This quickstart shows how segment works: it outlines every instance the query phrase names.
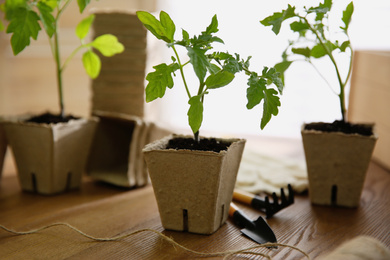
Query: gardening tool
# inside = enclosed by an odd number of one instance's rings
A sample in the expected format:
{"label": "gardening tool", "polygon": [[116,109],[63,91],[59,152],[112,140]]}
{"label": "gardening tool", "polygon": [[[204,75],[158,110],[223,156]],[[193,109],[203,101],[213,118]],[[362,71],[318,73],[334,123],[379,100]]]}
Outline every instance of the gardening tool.
{"label": "gardening tool", "polygon": [[288,199],[286,196],[283,188],[281,188],[281,201],[279,204],[279,199],[275,193],[272,194],[273,202],[271,203],[268,196],[265,197],[263,201],[259,196],[243,191],[235,190],[233,195],[233,199],[251,206],[255,209],[263,211],[266,213],[266,217],[269,218],[279,211],[285,208],[294,203],[294,193],[292,188],[290,184],[288,184]]}
{"label": "gardening tool", "polygon": [[265,219],[260,216],[257,220],[253,221],[247,216],[233,203],[230,204],[229,214],[233,219],[234,223],[240,227],[242,233],[251,239],[260,244],[270,242],[274,243],[278,241],[273,231],[267,223]]}

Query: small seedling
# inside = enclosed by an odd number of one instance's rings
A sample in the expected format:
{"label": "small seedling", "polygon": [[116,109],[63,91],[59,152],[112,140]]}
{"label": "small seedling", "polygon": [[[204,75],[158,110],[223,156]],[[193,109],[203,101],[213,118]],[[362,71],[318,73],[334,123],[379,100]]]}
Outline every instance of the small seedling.
{"label": "small seedling", "polygon": [[[350,77],[352,70],[353,51],[348,33],[349,27],[354,9],[353,2],[350,2],[342,14],[342,23],[338,32],[334,32],[330,30],[329,25],[330,14],[332,6],[332,0],[325,0],[317,6],[307,8],[305,6],[302,11],[297,11],[295,7],[288,5],[287,9],[283,10],[265,18],[260,23],[266,26],[272,26],[272,30],[276,35],[279,34],[282,24],[290,21],[290,29],[299,36],[295,39],[290,41],[282,56],[282,62],[275,65],[275,68],[283,75],[293,62],[304,59],[315,68],[326,81],[329,84],[325,77],[316,67],[313,62],[313,59],[318,59],[324,57],[328,57],[334,66],[339,85],[339,92],[338,94],[342,119],[345,123],[346,119],[345,94],[345,88]],[[334,56],[344,54],[349,56],[349,63],[345,77],[341,76],[340,65]],[[341,40],[332,38],[335,36],[339,36]]]}
{"label": "small seedling", "polygon": [[[6,0],[0,7],[5,14],[5,18],[9,23],[6,29],[6,33],[12,34],[11,39],[11,44],[14,55],[17,55],[30,45],[31,38],[36,40],[40,31],[43,29],[48,37],[51,49],[56,66],[57,85],[58,89],[60,114],[63,119],[65,112],[63,98],[63,82],[62,75],[69,62],[79,50],[85,50],[81,60],[87,73],[91,78],[95,78],[99,75],[101,68],[101,60],[94,50],[98,50],[103,56],[109,57],[124,51],[124,47],[114,35],[108,34],[102,35],[98,37],[91,42],[87,43],[85,41],[91,26],[94,20],[94,15],[91,15],[81,21],[76,28],[76,34],[81,42],[79,48],[78,46],[62,64],[61,60],[59,38],[59,25],[60,18],[65,10],[73,0]],[[76,0],[81,14],[90,2],[90,0]],[[0,22],[0,30],[5,29],[5,24]]]}
{"label": "small seedling", "polygon": [[[243,72],[248,76],[247,101],[247,108],[251,109],[263,101],[263,115],[261,121],[261,129],[263,129],[270,120],[273,114],[275,117],[278,113],[278,109],[281,104],[278,95],[282,93],[283,88],[283,84],[278,72],[273,68],[264,67],[260,75],[254,72],[249,69],[249,61],[251,57],[242,60],[239,54],[232,55],[227,52],[212,52],[214,44],[224,44],[223,40],[215,35],[218,31],[218,23],[217,16],[214,15],[210,24],[200,35],[191,37],[187,31],[182,28],[182,39],[176,41],[175,36],[176,26],[168,14],[162,11],[159,16],[159,20],[151,14],[140,10],[137,14],[139,19],[150,32],[158,39],[166,42],[168,48],[172,49],[173,53],[172,60],[170,64],[163,63],[153,67],[154,71],[149,73],[146,78],[148,82],[146,89],[146,101],[150,102],[165,95],[167,88],[171,89],[174,85],[173,77],[178,70],[180,74],[187,94],[189,107],[187,114],[189,126],[194,134],[194,139],[199,141],[199,132],[203,119],[203,105],[205,96],[216,89],[226,86],[233,81],[236,73]],[[183,68],[191,64],[196,75],[199,81],[198,87],[191,92],[190,85],[187,81]],[[183,63],[181,58],[178,53],[176,47],[183,47],[187,52],[188,62]],[[268,87],[272,85],[277,87]]]}

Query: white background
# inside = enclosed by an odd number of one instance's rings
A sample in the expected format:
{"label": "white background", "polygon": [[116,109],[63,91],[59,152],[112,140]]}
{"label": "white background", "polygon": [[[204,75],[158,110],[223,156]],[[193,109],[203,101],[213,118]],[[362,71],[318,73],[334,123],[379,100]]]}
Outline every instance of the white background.
{"label": "white background", "polygon": [[[321,60],[317,65],[333,87],[333,91],[309,64],[301,62],[294,63],[286,74],[286,86],[281,101],[282,105],[278,117],[273,117],[264,130],[260,130],[260,120],[262,112],[262,104],[251,110],[246,110],[246,79],[243,75],[237,76],[233,83],[224,88],[213,90],[205,99],[204,119],[200,131],[204,130],[224,134],[255,134],[290,137],[299,137],[302,122],[322,121],[330,122],[341,118],[338,98],[334,92],[338,92],[338,86],[333,66],[326,60]],[[176,38],[181,40],[181,28],[187,30],[191,36],[200,33],[210,24],[213,15],[217,14],[220,30],[217,35],[224,40],[225,45],[220,45],[220,50],[227,50],[231,53],[240,53],[242,57],[253,56],[251,63],[251,69],[260,72],[264,66],[272,66],[281,60],[281,54],[287,45],[289,38],[295,38],[286,25],[282,27],[281,33],[277,37],[269,27],[262,26],[259,21],[275,12],[279,12],[290,4],[300,6],[318,1],[287,1],[283,0],[273,1],[247,0],[236,1],[230,0],[199,0],[195,1],[183,0],[159,0],[159,9],[167,12],[176,24]],[[358,0],[354,2],[355,9],[349,31],[352,44],[355,50],[390,50],[390,0],[374,0],[368,1]],[[178,74],[173,89],[168,89],[164,98],[148,104],[146,108],[151,118],[163,124],[186,132],[190,131],[187,121],[188,99]],[[153,66],[163,62],[170,63],[171,49],[166,48],[164,43],[149,35],[148,41],[150,53],[147,72],[151,71]],[[333,5],[331,16],[332,22],[331,26],[336,27],[342,25],[341,20],[342,12],[350,1],[336,0]],[[192,93],[196,91],[198,81],[190,67],[185,71],[189,76],[188,84],[193,86]],[[347,59],[340,57],[341,66],[347,66]]]}

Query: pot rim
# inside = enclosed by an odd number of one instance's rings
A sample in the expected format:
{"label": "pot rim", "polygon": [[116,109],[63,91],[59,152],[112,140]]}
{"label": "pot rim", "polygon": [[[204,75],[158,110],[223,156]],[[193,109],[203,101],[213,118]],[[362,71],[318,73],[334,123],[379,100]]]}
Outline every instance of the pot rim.
{"label": "pot rim", "polygon": [[47,128],[59,128],[68,126],[73,125],[81,124],[92,121],[94,122],[98,122],[99,118],[93,115],[87,117],[81,116],[74,119],[70,119],[68,122],[50,123],[45,123],[27,122],[25,121],[37,115],[39,115],[45,113],[50,113],[50,111],[45,111],[47,112],[39,113],[28,113],[19,115],[11,116],[4,118],[0,121],[0,124],[8,125],[6,124],[15,125],[22,125],[30,127]]}
{"label": "pot rim", "polygon": [[355,125],[360,125],[370,127],[372,128],[372,135],[368,136],[357,133],[345,133],[340,131],[330,132],[312,129],[308,130],[305,129],[305,126],[311,124],[330,124],[332,123],[319,121],[320,122],[304,122],[301,126],[301,134],[314,134],[333,135],[337,135],[348,136],[352,137],[353,136],[357,136],[363,138],[371,138],[378,139],[378,135],[376,129],[376,124],[374,123],[355,123],[349,122],[350,124]]}
{"label": "pot rim", "polygon": [[182,137],[186,138],[190,137],[190,138],[194,137],[190,135],[175,134],[171,134],[164,137],[146,145],[142,150],[143,153],[152,152],[159,152],[190,153],[203,154],[214,155],[218,156],[223,155],[228,152],[228,151],[233,143],[237,143],[246,142],[246,139],[236,138],[228,138],[210,137],[200,136],[201,139],[209,139],[214,138],[218,140],[221,140],[231,142],[231,143],[227,150],[223,150],[219,152],[209,151],[203,151],[184,149],[177,150],[175,149],[166,149],[166,146],[169,140]]}

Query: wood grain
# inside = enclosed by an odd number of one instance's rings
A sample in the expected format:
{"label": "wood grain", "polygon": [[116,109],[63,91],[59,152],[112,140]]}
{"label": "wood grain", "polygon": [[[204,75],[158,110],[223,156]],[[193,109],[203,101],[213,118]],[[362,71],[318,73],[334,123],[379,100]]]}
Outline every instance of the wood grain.
{"label": "wood grain", "polygon": [[[93,181],[85,177],[82,188],[55,196],[44,196],[20,191],[19,186],[12,161],[7,157],[3,176],[0,183],[0,224],[16,230],[25,231],[58,222],[68,223],[88,234],[97,237],[111,237],[130,233],[145,228],[157,230],[184,246],[192,250],[211,253],[223,251],[236,250],[257,245],[257,244],[243,236],[237,227],[229,220],[216,232],[210,236],[168,231],[162,228],[152,187],[148,186],[132,190],[124,189]],[[313,260],[333,250],[342,243],[359,235],[370,235],[390,247],[390,190],[390,172],[371,162],[365,184],[360,205],[357,209],[337,208],[311,205],[307,194],[298,195],[294,204],[278,213],[268,221],[279,242],[305,250]],[[0,229],[0,259],[196,259],[198,256],[171,245],[153,233],[145,232],[118,241],[104,242],[96,242],[86,238],[64,226],[58,226],[30,235],[13,235]],[[304,259],[301,253],[280,247],[276,249],[259,249],[255,251],[269,254],[276,259]],[[253,219],[263,214],[238,203],[237,204]],[[233,259],[257,259],[253,256],[242,255]],[[209,259],[221,259],[221,257],[212,257]]]}

